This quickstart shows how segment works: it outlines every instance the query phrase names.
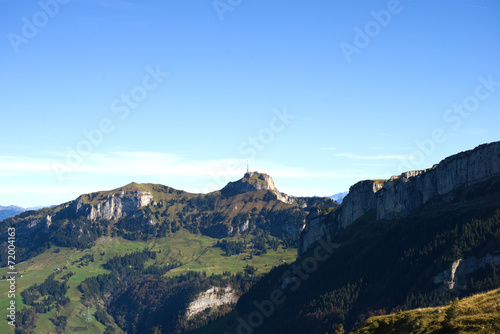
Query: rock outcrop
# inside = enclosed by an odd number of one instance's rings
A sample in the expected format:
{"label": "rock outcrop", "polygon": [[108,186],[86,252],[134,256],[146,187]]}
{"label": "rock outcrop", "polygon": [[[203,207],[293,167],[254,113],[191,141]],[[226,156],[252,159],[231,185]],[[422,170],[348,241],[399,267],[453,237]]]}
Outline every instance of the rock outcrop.
{"label": "rock outcrop", "polygon": [[500,176],[500,142],[480,145],[474,149],[451,156],[429,169],[405,172],[386,181],[379,180],[373,181],[361,181],[352,186],[338,209],[326,219],[310,214],[307,219],[306,226],[301,236],[299,251],[299,256],[309,249],[316,239],[326,236],[331,235],[338,230],[346,227],[365,214],[372,210],[376,210],[376,220],[386,220],[403,218],[435,197],[447,194],[462,187],[467,187]]}
{"label": "rock outcrop", "polygon": [[272,177],[267,174],[255,172],[247,172],[242,179],[233,182],[229,182],[221,191],[222,194],[226,196],[233,196],[239,194],[262,190],[268,190],[274,194],[278,200],[288,204],[294,204],[294,199],[285,194],[278,191],[274,184]]}
{"label": "rock outcrop", "polygon": [[324,215],[319,209],[312,209],[308,215],[306,219],[306,223],[300,238],[299,240],[298,251],[299,256],[306,252],[314,244],[321,239],[327,239],[329,240],[338,229],[338,225],[334,219],[332,219],[332,214],[328,215]]}
{"label": "rock outcrop", "polygon": [[467,276],[475,272],[480,269],[482,269],[489,265],[500,266],[500,254],[487,254],[486,256],[479,258],[472,256],[465,259],[461,259],[454,261],[448,269],[440,273],[434,277],[433,283],[440,286],[435,291],[445,291],[449,290],[454,291],[459,291],[463,289],[466,282]]}
{"label": "rock outcrop", "polygon": [[150,192],[140,191],[120,191],[122,192],[115,193],[108,196],[94,205],[90,203],[86,203],[81,196],[74,203],[76,214],[84,214],[89,220],[102,219],[111,220],[118,219],[133,213],[141,207],[151,204],[153,201],[153,196]]}
{"label": "rock outcrop", "polygon": [[348,195],[344,197],[342,205],[332,212],[326,215],[318,209],[313,209],[306,218],[306,223],[302,232],[299,242],[298,252],[299,256],[306,252],[316,241],[322,238],[330,239],[335,232],[350,225],[356,220],[377,207],[377,192],[383,187],[384,181],[378,180],[374,181],[368,180],[366,181],[361,181],[351,186]]}
{"label": "rock outcrop", "polygon": [[52,217],[48,215],[47,216],[33,220],[29,222],[28,222],[27,226],[29,229],[38,228],[43,228],[43,231],[48,231],[52,222]]}
{"label": "rock outcrop", "polygon": [[186,312],[186,317],[189,318],[198,313],[210,307],[216,307],[220,306],[224,304],[232,304],[236,303],[238,299],[234,293],[231,287],[222,288],[216,287],[212,287],[206,291],[199,294],[197,298],[192,302],[189,305]]}
{"label": "rock outcrop", "polygon": [[404,173],[399,176],[393,177],[384,185],[377,199],[377,219],[391,219],[404,217],[418,207],[426,203],[433,197],[446,194],[460,187],[473,185],[487,180],[500,174],[500,142],[496,142],[479,146],[474,149],[451,156],[429,169]]}
{"label": "rock outcrop", "polygon": [[348,195],[344,198],[339,210],[336,211],[338,219],[338,224],[339,228],[344,228],[352,224],[356,220],[371,210],[376,209],[377,205],[377,192],[382,189],[385,181],[379,180],[368,180],[359,182],[350,187]]}
{"label": "rock outcrop", "polygon": [[251,227],[250,225],[250,221],[248,220],[241,222],[234,227],[232,226],[228,226],[227,231],[227,235],[230,236],[234,233],[242,233],[246,231]]}

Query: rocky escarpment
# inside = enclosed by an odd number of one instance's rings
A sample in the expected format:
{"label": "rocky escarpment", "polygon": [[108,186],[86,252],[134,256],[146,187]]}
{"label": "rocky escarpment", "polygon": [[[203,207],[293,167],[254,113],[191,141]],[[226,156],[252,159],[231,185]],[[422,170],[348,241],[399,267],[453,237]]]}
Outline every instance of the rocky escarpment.
{"label": "rocky escarpment", "polygon": [[319,209],[312,209],[306,219],[306,224],[299,241],[298,253],[301,255],[305,252],[318,240],[322,238],[331,238],[335,232],[350,225],[356,220],[377,207],[377,192],[383,187],[384,181],[378,180],[365,180],[357,183],[350,187],[348,195],[344,198],[341,206],[326,215]]}
{"label": "rocky escarpment", "polygon": [[299,240],[298,251],[299,256],[306,252],[314,244],[321,239],[326,239],[330,240],[333,235],[338,229],[338,221],[334,219],[334,213],[326,215],[319,209],[312,209],[308,215],[306,220],[306,224],[302,233]]}
{"label": "rocky escarpment", "polygon": [[206,309],[212,307],[216,307],[220,306],[224,304],[235,304],[238,300],[231,287],[222,288],[216,287],[212,287],[206,291],[199,294],[197,298],[192,302],[189,305],[186,312],[186,317],[189,318],[196,314],[201,312]]}
{"label": "rocky escarpment", "polygon": [[339,210],[336,211],[339,228],[345,228],[369,211],[375,209],[377,206],[377,192],[382,189],[384,182],[383,180],[369,180],[367,181],[361,181],[350,187],[348,195],[344,198]]}
{"label": "rocky escarpment", "polygon": [[141,207],[151,204],[153,201],[153,196],[150,192],[144,191],[121,191],[107,196],[102,200],[95,204],[90,203],[86,203],[84,199],[80,197],[73,203],[76,214],[84,214],[89,220],[102,219],[111,220],[118,219],[133,213]]}
{"label": "rocky escarpment", "polygon": [[263,173],[253,172],[247,172],[242,179],[233,182],[229,182],[221,191],[222,194],[226,196],[233,196],[237,194],[241,194],[255,191],[264,190],[268,190],[274,194],[278,200],[288,204],[292,204],[295,203],[294,199],[285,194],[278,191],[271,176]]}
{"label": "rocky escarpment", "polygon": [[322,218],[312,213],[308,216],[305,229],[302,233],[299,248],[299,256],[306,252],[317,239],[330,236],[338,230],[346,227],[365,214],[372,210],[376,210],[377,220],[404,218],[412,212],[437,196],[447,194],[462,187],[467,187],[500,176],[500,141],[479,146],[474,149],[451,156],[429,169],[405,172],[386,181],[379,180],[373,181],[361,181],[352,186],[339,208],[328,216]]}
{"label": "rocky escarpment", "polygon": [[473,256],[455,261],[451,265],[448,269],[440,273],[434,277],[434,284],[439,285],[439,287],[434,291],[445,291],[449,290],[454,291],[460,291],[465,287],[467,276],[490,265],[494,265],[496,266],[500,265],[500,254],[487,254],[486,256],[479,258]]}
{"label": "rocky escarpment", "polygon": [[467,187],[487,180],[500,174],[500,142],[481,145],[473,150],[466,151],[447,158],[431,168],[425,170],[408,172],[392,178],[386,182],[377,199],[377,219],[392,219],[405,217],[415,209],[424,204],[437,195],[444,195],[460,187]]}
{"label": "rocky escarpment", "polygon": [[29,222],[27,226],[30,229],[42,226],[45,231],[49,229],[49,228],[52,223],[52,217],[49,215],[46,216],[41,218],[35,219]]}

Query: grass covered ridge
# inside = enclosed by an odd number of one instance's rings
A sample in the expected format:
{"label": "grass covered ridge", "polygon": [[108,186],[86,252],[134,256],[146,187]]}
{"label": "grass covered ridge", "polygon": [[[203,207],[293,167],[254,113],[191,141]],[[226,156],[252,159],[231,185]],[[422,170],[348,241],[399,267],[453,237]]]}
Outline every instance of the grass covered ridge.
{"label": "grass covered ridge", "polygon": [[369,319],[350,333],[353,334],[367,334],[410,333],[414,334],[449,333],[500,333],[500,288],[486,293],[476,295],[453,302],[446,306],[440,307],[419,309],[388,315],[373,317]]}

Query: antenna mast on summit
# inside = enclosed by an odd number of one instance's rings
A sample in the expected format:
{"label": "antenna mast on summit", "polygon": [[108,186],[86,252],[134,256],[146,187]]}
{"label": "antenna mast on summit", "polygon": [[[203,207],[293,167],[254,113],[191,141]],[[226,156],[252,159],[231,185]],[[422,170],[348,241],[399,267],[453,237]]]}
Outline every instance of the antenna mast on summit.
{"label": "antenna mast on summit", "polygon": [[247,173],[249,173],[249,164],[247,159]]}

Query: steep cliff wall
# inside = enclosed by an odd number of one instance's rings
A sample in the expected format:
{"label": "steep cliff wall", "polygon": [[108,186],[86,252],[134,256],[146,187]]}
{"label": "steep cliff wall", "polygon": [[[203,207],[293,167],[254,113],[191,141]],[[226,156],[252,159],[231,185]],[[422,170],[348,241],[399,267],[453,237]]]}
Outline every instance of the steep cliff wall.
{"label": "steep cliff wall", "polygon": [[298,251],[299,256],[305,252],[318,240],[322,238],[331,238],[335,232],[348,226],[356,220],[371,210],[376,209],[377,203],[377,192],[383,187],[384,181],[378,180],[365,180],[357,183],[350,187],[348,195],[344,198],[341,206],[334,211],[329,213],[328,215],[324,215],[319,209],[312,209],[306,218],[306,223],[300,237]]}
{"label": "steep cliff wall", "polygon": [[141,207],[151,204],[153,201],[153,197],[150,192],[136,191],[124,191],[107,196],[105,200],[94,205],[86,202],[80,196],[75,202],[75,212],[78,214],[85,214],[88,219],[93,220],[98,218],[110,220],[121,218],[132,213]]}
{"label": "steep cliff wall", "polygon": [[377,206],[377,194],[379,190],[381,190],[384,185],[384,180],[367,180],[365,181],[361,181],[350,187],[348,195],[343,200],[341,207],[337,212],[338,220],[338,224],[340,228],[345,228],[369,211],[375,209]]}
{"label": "steep cliff wall", "polygon": [[302,232],[301,236],[299,240],[298,251],[299,256],[306,252],[317,241],[321,239],[330,239],[333,235],[338,229],[338,224],[336,218],[336,214],[337,213],[333,212],[328,215],[324,215],[319,209],[312,209],[306,219],[306,224]]}
{"label": "steep cliff wall", "polygon": [[470,186],[500,175],[500,141],[479,146],[474,149],[451,156],[431,168],[418,171],[409,171],[393,177],[386,181],[361,181],[352,186],[340,207],[328,218],[315,215],[309,215],[304,230],[301,235],[299,251],[299,256],[309,249],[318,239],[330,235],[339,229],[347,227],[370,210],[376,209],[377,215],[377,220],[403,218],[436,196],[446,194],[461,187]]}
{"label": "steep cliff wall", "polygon": [[392,178],[385,184],[377,198],[377,219],[392,219],[404,217],[420,206],[424,204],[437,195],[443,195],[460,187],[468,186],[485,181],[492,177],[500,175],[500,142],[481,145],[474,149],[448,157],[430,169],[419,171],[408,172]]}
{"label": "steep cliff wall", "polygon": [[48,231],[50,226],[52,223],[51,217],[52,216],[48,215],[47,216],[30,221],[27,225],[28,228],[31,229],[38,227],[42,227],[43,229],[43,231]]}

